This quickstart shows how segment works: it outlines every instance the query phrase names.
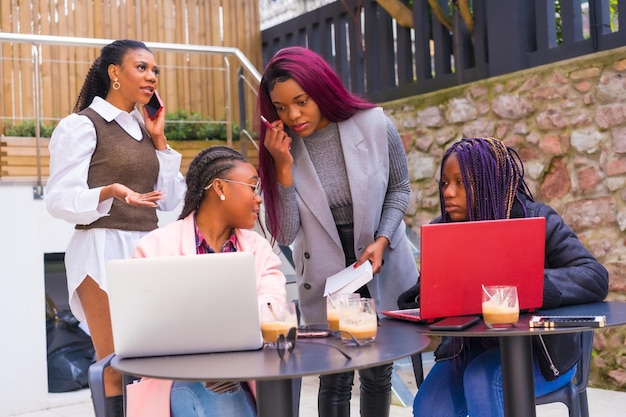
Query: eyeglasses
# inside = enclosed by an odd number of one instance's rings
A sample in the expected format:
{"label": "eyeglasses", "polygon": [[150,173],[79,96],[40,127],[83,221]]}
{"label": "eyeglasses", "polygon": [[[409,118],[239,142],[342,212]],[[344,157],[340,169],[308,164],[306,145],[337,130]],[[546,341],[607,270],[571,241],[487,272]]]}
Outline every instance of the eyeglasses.
{"label": "eyeglasses", "polygon": [[291,327],[288,331],[287,336],[281,333],[278,337],[277,342],[277,351],[279,356],[282,361],[284,357],[285,348],[291,354],[295,347],[295,343],[296,337],[297,332],[295,327]]}
{"label": "eyeglasses", "polygon": [[351,340],[354,344],[355,345],[359,347],[363,346],[363,344],[356,339],[356,338],[351,332],[344,330],[334,330],[336,331],[332,331],[331,334],[336,336],[342,334],[347,334],[350,338]]}
{"label": "eyeglasses", "polygon": [[[283,333],[279,334],[276,345],[277,345],[277,352],[280,359],[283,360],[285,355],[285,349],[291,354],[295,347],[297,332],[297,328],[293,327],[288,330],[286,337]],[[300,343],[330,347],[336,350],[344,356],[347,360],[351,360],[351,356],[347,354],[344,350],[335,345],[326,343],[320,343],[307,340],[306,342],[302,341]],[[344,333],[348,334],[356,346],[362,346],[362,344],[355,338],[353,334],[347,331],[338,330],[330,333],[335,336],[340,333]]]}
{"label": "eyeglasses", "polygon": [[[244,185],[248,186],[252,188],[255,196],[260,196],[261,192],[261,181],[262,180],[258,179],[257,183],[253,185],[253,184],[237,181],[227,179],[219,178],[215,178],[222,181],[237,184]],[[213,181],[212,183],[205,187],[204,190],[206,190],[210,189],[213,184]]]}

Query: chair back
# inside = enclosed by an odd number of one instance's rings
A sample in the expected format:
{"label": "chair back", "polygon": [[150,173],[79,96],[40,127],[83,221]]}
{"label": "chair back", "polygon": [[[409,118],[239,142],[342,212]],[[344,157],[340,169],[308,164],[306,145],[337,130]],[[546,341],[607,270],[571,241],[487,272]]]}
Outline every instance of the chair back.
{"label": "chair back", "polygon": [[582,349],[581,358],[579,361],[576,377],[576,386],[579,393],[586,390],[589,378],[592,355],[594,335],[594,330],[586,331],[581,333],[581,343]]}
{"label": "chair back", "polygon": [[557,390],[536,398],[536,405],[546,404],[556,402],[560,402],[566,405],[568,409],[569,417],[589,417],[587,392],[586,391],[590,372],[594,335],[594,330],[582,331],[580,337],[582,352],[577,364],[577,368],[574,380]]}

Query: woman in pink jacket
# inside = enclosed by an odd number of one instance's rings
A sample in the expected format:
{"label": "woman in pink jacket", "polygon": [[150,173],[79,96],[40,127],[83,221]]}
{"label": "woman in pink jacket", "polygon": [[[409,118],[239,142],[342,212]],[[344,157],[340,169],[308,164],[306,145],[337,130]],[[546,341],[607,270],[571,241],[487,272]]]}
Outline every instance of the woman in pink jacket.
{"label": "woman in pink jacket", "polygon": [[[262,200],[260,193],[260,181],[256,169],[238,151],[222,146],[214,146],[201,151],[191,163],[186,177],[187,189],[184,206],[178,221],[149,233],[139,242],[132,257],[152,257],[216,253],[221,252],[246,251],[254,253],[256,270],[258,305],[280,302],[286,300],[285,277],[279,270],[280,261],[267,240],[256,232],[249,230],[257,223]],[[254,393],[253,385],[227,381],[205,383],[185,381],[160,381],[150,380],[148,394],[156,396],[160,393],[170,391],[171,417],[192,416],[204,417],[230,415],[249,417],[255,416],[254,406],[248,393]],[[141,408],[141,404],[136,404],[133,393],[129,390],[129,417],[133,417],[135,407]],[[142,393],[142,401],[146,394]]]}

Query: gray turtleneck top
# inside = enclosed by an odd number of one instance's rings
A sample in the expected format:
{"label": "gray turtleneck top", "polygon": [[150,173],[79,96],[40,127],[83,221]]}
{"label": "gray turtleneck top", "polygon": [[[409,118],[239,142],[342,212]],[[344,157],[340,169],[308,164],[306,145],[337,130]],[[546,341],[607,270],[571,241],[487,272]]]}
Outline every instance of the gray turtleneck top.
{"label": "gray turtleneck top", "polygon": [[[345,162],[340,140],[337,122],[331,124],[303,139],[304,144],[324,190],[331,211],[336,224],[343,225],[353,223],[352,202]],[[380,223],[376,236],[383,236],[389,239],[396,230],[402,220],[408,205],[410,190],[407,162],[402,143],[396,128],[391,120],[387,117],[387,138],[389,142],[389,182],[383,206]],[[279,184],[279,200],[283,209],[279,211],[279,221],[281,225],[283,236],[276,239],[280,244],[287,245],[293,242],[299,230],[299,220],[296,196],[295,186],[285,187]]]}

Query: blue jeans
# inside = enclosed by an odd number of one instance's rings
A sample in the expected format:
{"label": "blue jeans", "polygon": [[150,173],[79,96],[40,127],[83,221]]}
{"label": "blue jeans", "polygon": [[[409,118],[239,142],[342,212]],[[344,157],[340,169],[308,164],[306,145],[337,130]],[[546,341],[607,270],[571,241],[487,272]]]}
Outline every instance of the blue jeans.
{"label": "blue jeans", "polygon": [[[468,417],[504,417],[504,405],[503,398],[502,377],[499,346],[485,351],[468,352],[455,358],[437,362],[428,373],[426,378],[420,387],[414,400],[413,413],[415,417]],[[538,366],[534,362],[535,397],[554,391],[568,383],[575,376],[576,366],[552,381],[546,381],[540,372]]]}
{"label": "blue jeans", "polygon": [[256,414],[244,391],[241,387],[236,391],[224,393],[215,393],[206,388],[204,383],[199,382],[181,381],[175,381],[172,387],[170,396],[171,404],[171,417],[225,417],[229,416],[246,417],[255,417]]}

